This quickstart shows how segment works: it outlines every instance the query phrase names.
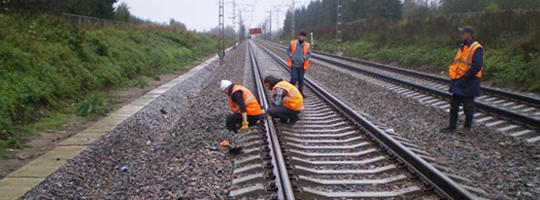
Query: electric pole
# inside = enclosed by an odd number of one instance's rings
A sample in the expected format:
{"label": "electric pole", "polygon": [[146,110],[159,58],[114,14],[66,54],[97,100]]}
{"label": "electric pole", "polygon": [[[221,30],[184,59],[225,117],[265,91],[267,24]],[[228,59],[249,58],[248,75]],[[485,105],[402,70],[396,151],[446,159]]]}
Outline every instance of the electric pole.
{"label": "electric pole", "polygon": [[244,30],[245,26],[244,28],[244,23],[242,17],[242,10],[239,10],[238,13],[239,22],[238,39],[239,43],[242,39],[243,41],[245,36]]}
{"label": "electric pole", "polygon": [[341,0],[337,0],[337,15],[336,28],[336,32],[337,50],[337,54],[339,55],[343,55],[342,40],[342,2]]}
{"label": "electric pole", "polygon": [[233,0],[232,2],[233,6],[232,4],[233,10],[233,17],[232,15],[233,23],[233,27],[234,31],[233,40],[239,41],[238,40],[236,36],[237,36],[236,18],[236,4],[235,0]]}
{"label": "electric pole", "polygon": [[313,37],[313,32],[310,32],[310,39],[311,47],[314,48],[315,48],[315,45]]}
{"label": "electric pole", "polygon": [[296,37],[295,18],[295,0],[292,0],[292,38],[294,39]]}
{"label": "electric pole", "polygon": [[272,40],[272,12],[270,9],[269,14],[269,32],[268,39],[271,40]]}
{"label": "electric pole", "polygon": [[278,32],[280,28],[282,28],[280,25],[279,17],[280,15],[280,11],[281,11],[279,7],[275,9],[276,15],[276,22]]}
{"label": "electric pole", "polygon": [[224,1],[226,0],[219,0],[219,42],[219,50],[218,54],[220,58],[220,63],[223,64],[223,60],[225,55],[225,51],[224,34]]}

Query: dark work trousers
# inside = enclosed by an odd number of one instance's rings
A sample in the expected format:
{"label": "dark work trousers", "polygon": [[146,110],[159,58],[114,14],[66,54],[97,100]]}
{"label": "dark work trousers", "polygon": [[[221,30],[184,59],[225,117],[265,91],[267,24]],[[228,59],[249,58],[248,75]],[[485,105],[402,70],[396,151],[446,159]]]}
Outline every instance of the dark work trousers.
{"label": "dark work trousers", "polygon": [[271,116],[280,120],[280,122],[285,123],[289,120],[296,122],[299,118],[298,116],[299,112],[297,111],[293,111],[289,109],[282,105],[277,105],[279,106],[274,106],[269,108],[268,110],[268,114]]}
{"label": "dark work trousers", "polygon": [[[236,133],[238,133],[237,132],[241,126],[242,122],[242,118],[241,114],[235,113],[228,115],[226,119],[226,125],[227,129]],[[259,120],[263,118],[263,115],[252,116],[248,115],[247,119],[248,117],[249,126],[255,126]]]}
{"label": "dark work trousers", "polygon": [[463,96],[454,94],[451,98],[450,105],[450,119],[449,126],[456,129],[457,125],[458,118],[459,112],[459,108],[460,104],[463,104],[463,108],[466,118],[464,127],[469,129],[472,125],[475,108],[474,97],[470,96]]}
{"label": "dark work trousers", "polygon": [[291,67],[291,76],[290,83],[295,86],[298,81],[298,89],[303,95],[303,86],[305,71],[303,67],[297,67],[293,66],[294,67]]}

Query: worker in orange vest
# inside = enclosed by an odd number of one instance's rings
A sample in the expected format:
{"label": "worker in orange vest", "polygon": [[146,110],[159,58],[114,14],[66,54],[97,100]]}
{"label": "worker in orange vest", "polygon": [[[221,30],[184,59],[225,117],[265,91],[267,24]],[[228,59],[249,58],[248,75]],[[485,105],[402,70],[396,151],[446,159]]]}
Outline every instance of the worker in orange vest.
{"label": "worker in orange vest", "polygon": [[460,33],[462,41],[457,51],[457,54],[453,62],[449,68],[449,75],[451,82],[449,90],[452,94],[450,105],[450,114],[448,127],[442,128],[441,132],[451,132],[456,130],[459,112],[459,107],[462,103],[465,116],[465,123],[461,133],[465,133],[470,132],[472,126],[475,106],[474,99],[475,97],[480,96],[482,71],[483,71],[484,48],[474,36],[474,29],[470,26],[464,26],[457,29]]}
{"label": "worker in orange vest", "polygon": [[290,81],[291,84],[296,85],[298,82],[298,88],[301,94],[304,96],[303,89],[304,76],[309,67],[309,60],[311,56],[311,51],[310,44],[305,41],[307,35],[305,32],[301,32],[299,35],[297,40],[292,40],[288,48],[288,55],[289,57],[288,62],[288,66],[290,69],[291,76]]}
{"label": "worker in orange vest", "polygon": [[299,119],[298,115],[303,108],[303,98],[299,91],[295,86],[288,82],[281,79],[276,78],[272,76],[267,76],[264,80],[264,84],[267,89],[271,89],[272,95],[272,107],[268,108],[268,114],[275,118],[279,118],[282,123],[287,123],[293,126]]}
{"label": "worker in orange vest", "polygon": [[238,84],[234,84],[230,81],[226,80],[222,80],[220,85],[223,92],[228,95],[229,99],[229,105],[230,109],[233,113],[227,116],[226,121],[226,126],[228,129],[237,133],[238,130],[246,130],[250,126],[256,125],[258,121],[263,118],[263,111],[256,98],[252,92],[246,88]]}

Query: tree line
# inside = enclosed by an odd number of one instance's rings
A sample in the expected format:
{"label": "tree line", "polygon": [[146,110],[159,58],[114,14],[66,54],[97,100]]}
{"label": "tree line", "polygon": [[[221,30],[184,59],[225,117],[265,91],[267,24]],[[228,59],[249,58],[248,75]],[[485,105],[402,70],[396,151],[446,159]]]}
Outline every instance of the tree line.
{"label": "tree line", "polygon": [[[0,0],[0,12],[15,13],[21,13],[25,15],[31,15],[50,14],[54,15],[71,14],[94,17],[111,20],[115,20],[134,23],[136,24],[147,23],[152,23],[151,21],[142,19],[132,15],[131,14],[129,6],[125,3],[121,3],[115,7],[114,5],[119,1],[117,0]],[[170,26],[185,26],[179,22],[171,21]]]}
{"label": "tree line", "polygon": [[3,11],[13,11],[30,13],[35,14],[40,14],[44,13],[53,14],[59,14],[66,13],[90,16],[108,19],[115,19],[115,13],[114,4],[119,0],[2,0],[2,2],[0,5]]}
{"label": "tree line", "polygon": [[[361,21],[377,19],[400,19],[418,16],[432,16],[456,14],[472,12],[487,11],[495,11],[521,9],[540,9],[540,1],[536,0],[433,0],[342,0],[342,6],[343,22],[350,23]],[[311,2],[306,6],[301,8],[295,9],[295,22],[296,30],[310,30],[317,27],[335,25],[337,17],[337,0],[317,0]],[[290,10],[286,15],[283,28],[283,33],[285,37],[289,36],[292,31],[292,26],[293,14]]]}

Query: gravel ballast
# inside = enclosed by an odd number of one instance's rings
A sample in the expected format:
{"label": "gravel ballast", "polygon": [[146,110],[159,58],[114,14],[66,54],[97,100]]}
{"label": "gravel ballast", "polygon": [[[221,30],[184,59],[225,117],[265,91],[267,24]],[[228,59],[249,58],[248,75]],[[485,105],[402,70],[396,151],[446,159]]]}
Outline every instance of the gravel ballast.
{"label": "gravel ballast", "polygon": [[[480,187],[489,193],[490,199],[536,199],[540,198],[539,168],[538,163],[539,158],[536,147],[527,146],[508,137],[477,124],[472,133],[464,135],[453,133],[440,133],[439,128],[446,126],[448,122],[448,114],[442,110],[427,106],[407,97],[397,94],[378,86],[354,77],[353,72],[345,73],[323,66],[317,62],[312,63],[307,75],[337,95],[355,109],[371,116],[378,121],[392,127],[400,134],[421,146],[434,157],[443,162],[445,166],[453,169],[456,173],[473,181]],[[270,48],[283,58],[286,54],[282,49]]]}
{"label": "gravel ballast", "polygon": [[227,54],[225,65],[219,66],[217,59],[204,68],[192,74],[183,82],[175,86],[107,134],[95,142],[91,146],[58,170],[26,194],[23,199],[73,198],[80,199],[177,199],[181,198],[194,199],[226,199],[230,185],[232,170],[232,157],[218,145],[220,141],[230,137],[224,126],[226,113],[228,113],[227,98],[219,89],[219,80],[228,79],[234,82],[242,82],[245,46],[245,42]]}

